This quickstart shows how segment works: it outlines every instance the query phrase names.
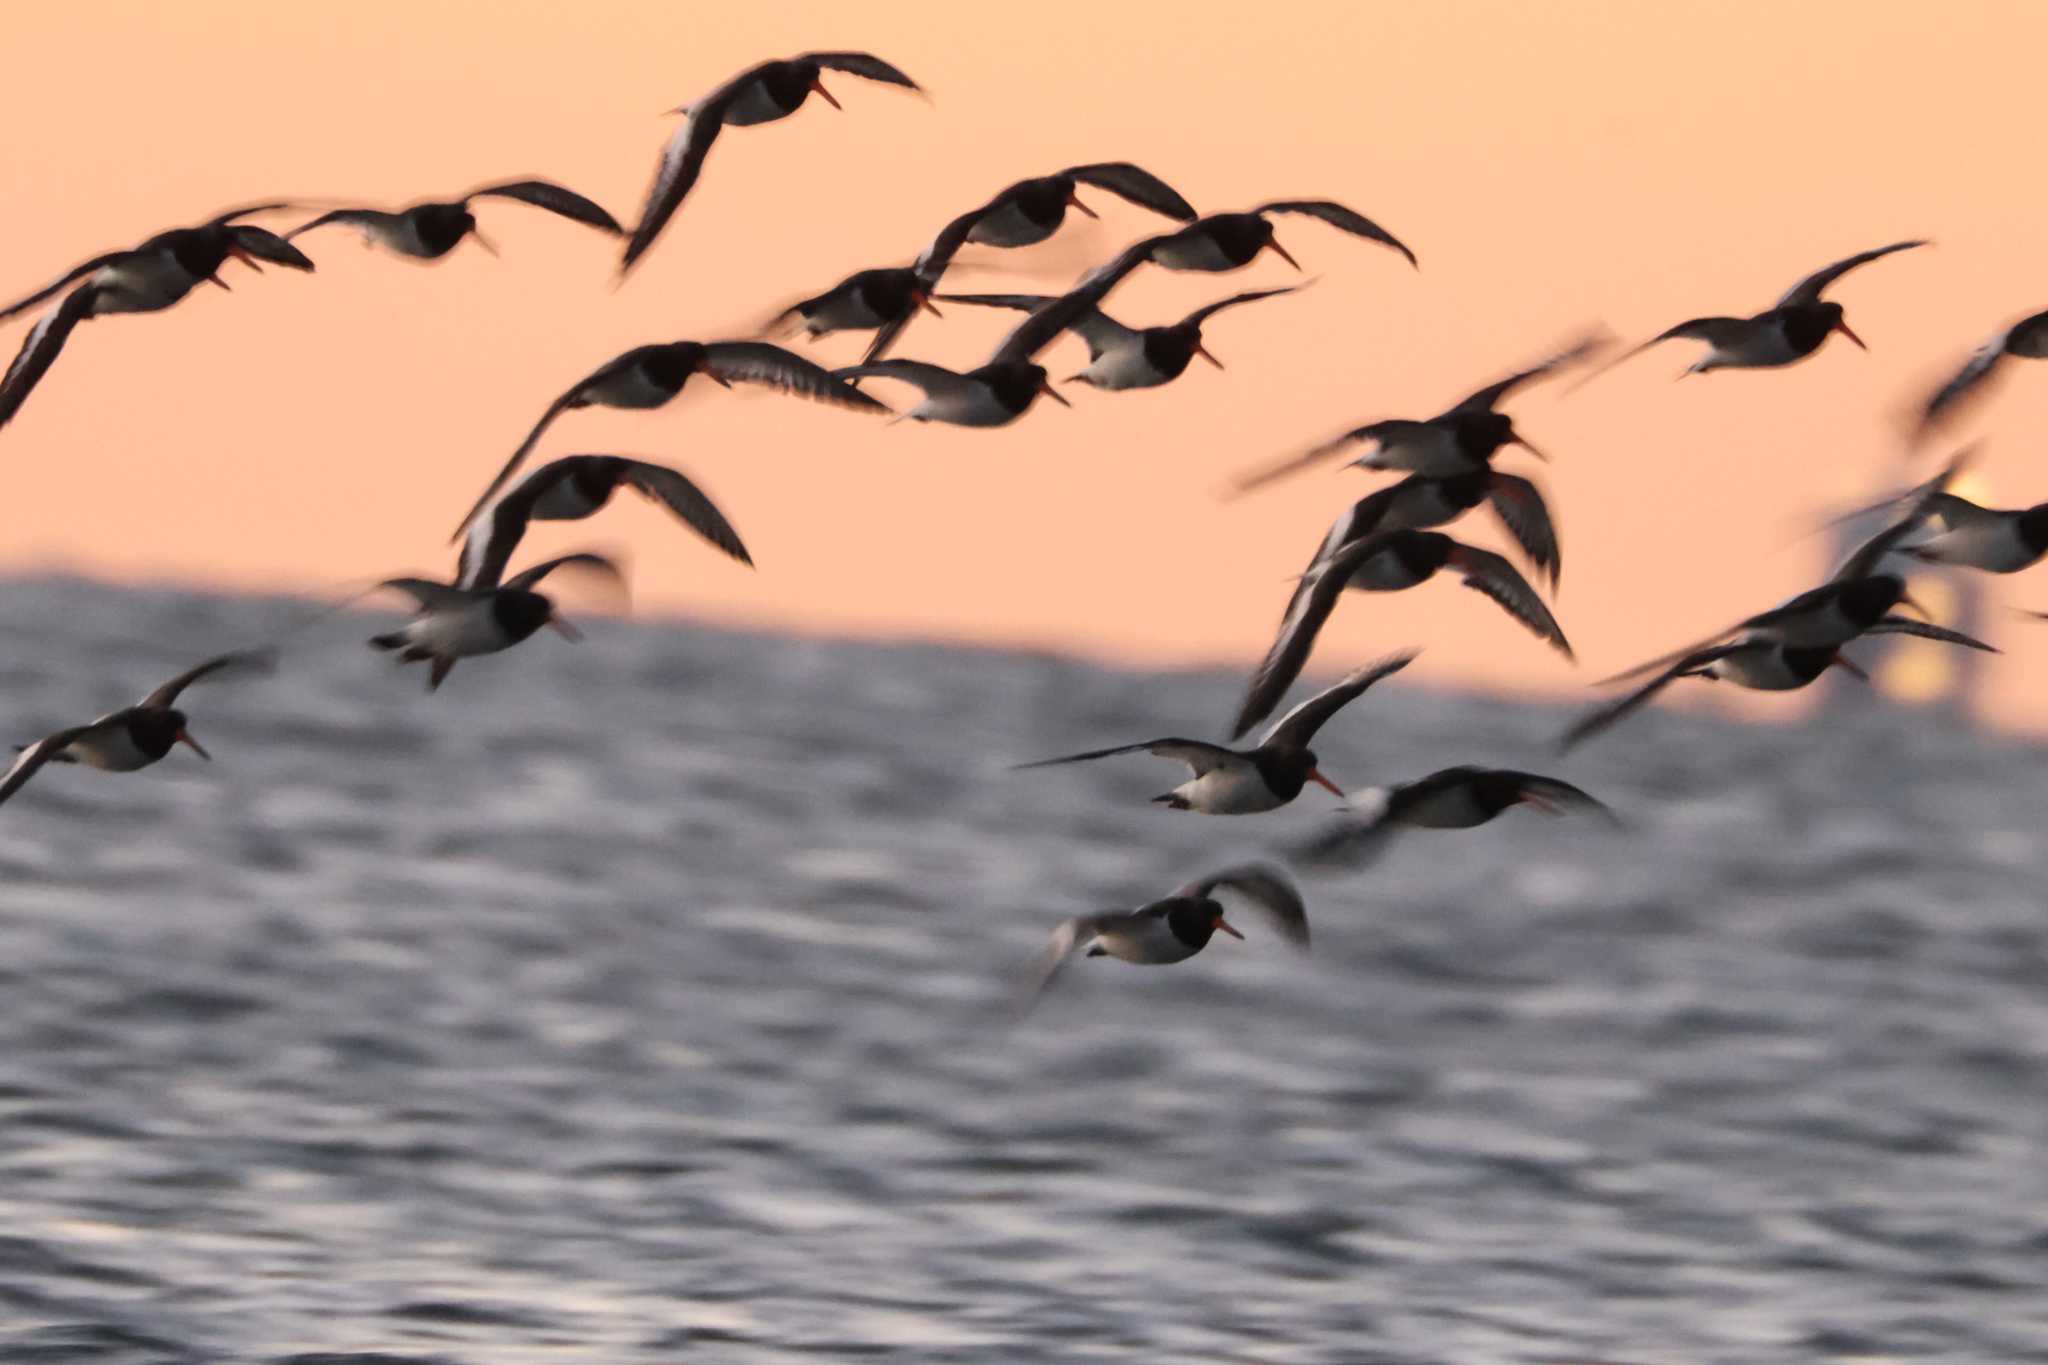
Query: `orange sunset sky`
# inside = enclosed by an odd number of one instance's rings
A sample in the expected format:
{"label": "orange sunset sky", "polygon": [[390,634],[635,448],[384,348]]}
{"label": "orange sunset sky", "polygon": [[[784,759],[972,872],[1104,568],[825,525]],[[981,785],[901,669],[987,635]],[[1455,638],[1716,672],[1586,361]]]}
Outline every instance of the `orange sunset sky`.
{"label": "orange sunset sky", "polygon": [[[553,395],[628,345],[728,335],[857,268],[908,260],[944,221],[1015,179],[1086,161],[1132,159],[1213,211],[1289,196],[1340,199],[1410,242],[1423,267],[1304,219],[1279,226],[1315,288],[1213,321],[1207,344],[1227,365],[1145,393],[1071,393],[997,432],[901,424],[703,385],[655,414],[590,409],[561,419],[538,454],[610,450],[672,460],[699,480],[741,529],[761,568],[749,574],[627,499],[592,522],[536,528],[521,558],[576,545],[626,546],[638,607],[770,628],[1020,642],[1153,662],[1254,659],[1327,521],[1380,478],[1324,469],[1236,503],[1216,496],[1229,474],[1365,419],[1426,415],[1595,323],[1633,341],[1693,315],[1756,311],[1829,260],[1908,236],[1938,242],[1854,272],[1834,289],[1870,353],[1837,339],[1799,367],[1671,381],[1695,350],[1675,342],[1571,395],[1539,387],[1509,406],[1554,466],[1503,456],[1549,491],[1566,551],[1558,614],[1583,659],[1574,670],[1479,597],[1448,583],[1345,603],[1317,660],[1321,669],[1419,643],[1423,679],[1555,695],[1810,586],[1828,565],[1811,519],[1901,477],[1900,411],[2004,320],[2048,306],[2048,229],[2039,216],[2039,69],[2048,9],[2032,5],[1528,4],[753,4],[370,1],[342,6],[236,3],[9,6],[0,120],[12,200],[0,293],[21,294],[78,260],[250,199],[293,195],[395,205],[521,174],[558,179],[633,221],[675,107],[757,60],[815,49],[866,48],[906,69],[932,99],[827,73],[844,113],[813,101],[788,121],[725,132],[691,198],[624,289],[612,289],[617,244],[519,204],[481,208],[501,260],[469,244],[431,266],[363,250],[345,230],[306,239],[317,275],[243,271],[167,313],[89,323],[0,439],[0,487],[10,508],[0,568],[315,591],[382,573],[445,569],[447,530]],[[1024,252],[965,252],[950,289],[1056,287],[1163,220],[1084,189],[1103,217]],[[2019,364],[1961,434],[1982,434],[1989,497],[2009,506],[2048,497],[2035,437],[2048,423],[2048,365]],[[1208,299],[1293,277],[1271,256],[1231,276],[1139,273],[1112,300],[1126,321],[1167,321]],[[2026,675],[2048,656],[2048,631],[1996,614],[1995,705],[2007,719],[2048,724]],[[1014,319],[958,308],[915,325],[897,354],[971,367]],[[2048,609],[2047,570],[1992,583],[1995,599]],[[1056,376],[1086,359],[1072,338],[1048,353]],[[863,339],[839,336],[815,354],[851,364]],[[1499,546],[1499,528],[1475,516],[1455,533]]]}

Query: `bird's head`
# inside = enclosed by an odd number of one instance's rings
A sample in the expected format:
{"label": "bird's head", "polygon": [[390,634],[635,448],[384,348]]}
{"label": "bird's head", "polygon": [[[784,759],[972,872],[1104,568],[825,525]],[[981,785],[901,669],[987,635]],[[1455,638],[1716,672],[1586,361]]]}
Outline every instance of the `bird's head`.
{"label": "bird's head", "polygon": [[203,759],[210,760],[210,754],[189,733],[187,715],[177,708],[144,709],[135,715],[134,732],[138,747],[159,757],[168,753],[174,745],[181,743],[189,747]]}
{"label": "bird's head", "polygon": [[581,641],[581,634],[560,613],[553,601],[544,594],[521,588],[500,588],[492,596],[491,606],[493,618],[512,643],[523,641],[545,626],[552,628],[572,642]]}
{"label": "bird's head", "polygon": [[1168,928],[1178,940],[1198,950],[1219,930],[1241,941],[1244,936],[1226,921],[1224,908],[1217,902],[1205,898],[1182,901],[1169,910],[1167,917]]}
{"label": "bird's head", "polygon": [[1340,798],[1346,797],[1344,791],[1319,770],[1318,757],[1312,749],[1301,747],[1269,751],[1272,756],[1266,763],[1272,769],[1270,782],[1282,796],[1291,798],[1312,782],[1324,788]]}
{"label": "bird's head", "polygon": [[1824,301],[1814,306],[1816,319],[1823,324],[1822,337],[1831,332],[1838,332],[1860,348],[1867,350],[1867,344],[1846,324],[1843,306],[1833,301]]}

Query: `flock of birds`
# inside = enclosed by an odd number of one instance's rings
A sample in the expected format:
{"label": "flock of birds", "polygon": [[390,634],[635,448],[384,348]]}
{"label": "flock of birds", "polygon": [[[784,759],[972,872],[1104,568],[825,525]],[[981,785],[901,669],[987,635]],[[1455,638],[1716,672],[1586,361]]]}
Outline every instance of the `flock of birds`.
{"label": "flock of birds", "polygon": [[[716,386],[755,385],[859,413],[890,414],[861,384],[893,380],[920,393],[896,418],[986,428],[1018,421],[1042,395],[1066,404],[1038,357],[1066,332],[1086,343],[1089,363],[1069,381],[1113,392],[1172,383],[1198,356],[1221,368],[1203,344],[1203,327],[1217,312],[1294,293],[1302,285],[1238,292],[1163,325],[1132,326],[1103,311],[1110,293],[1141,266],[1204,274],[1238,270],[1269,252],[1301,269],[1275,236],[1276,218],[1308,218],[1418,261],[1405,243],[1366,217],[1332,200],[1275,200],[1244,211],[1202,215],[1162,179],[1130,163],[1081,165],[1018,181],[946,223],[910,264],[862,270],[780,311],[755,337],[642,345],[610,359],[554,397],[454,531],[461,548],[453,580],[395,577],[377,585],[412,598],[412,619],[368,644],[428,667],[428,688],[439,688],[459,660],[506,651],[545,627],[578,638],[542,585],[556,571],[585,570],[623,588],[619,567],[600,553],[570,553],[507,573],[531,521],[588,519],[625,487],[665,507],[718,551],[751,566],[739,533],[692,479],[666,465],[606,453],[565,456],[515,479],[558,418],[580,407],[658,409],[700,376]],[[1240,493],[1355,449],[1354,466],[1405,476],[1357,502],[1334,521],[1300,578],[1230,727],[1236,741],[1267,720],[1289,692],[1346,592],[1402,592],[1448,572],[1568,658],[1572,648],[1541,592],[1509,559],[1436,530],[1485,502],[1540,580],[1556,591],[1562,555],[1544,494],[1530,478],[1494,467],[1510,446],[1543,460],[1499,407],[1526,386],[1582,367],[1585,380],[1655,345],[1685,339],[1707,347],[1685,373],[1788,366],[1813,354],[1835,333],[1864,346],[1826,291],[1852,269],[1927,243],[1906,240],[1845,258],[1803,279],[1768,309],[1750,316],[1689,319],[1594,369],[1605,339],[1591,336],[1424,419],[1376,419],[1238,480]],[[815,95],[839,108],[823,77],[836,72],[923,93],[903,71],[865,52],[821,52],[756,64],[685,108],[631,232],[591,199],[545,180],[506,181],[402,208],[255,203],[88,260],[0,312],[1,321],[62,295],[33,325],[0,383],[0,427],[11,421],[83,322],[109,314],[164,311],[220,276],[229,262],[314,271],[298,240],[341,226],[398,255],[435,261],[471,238],[495,254],[476,217],[487,202],[522,202],[623,241],[621,277],[651,248],[693,188],[723,130],[786,119]],[[1864,676],[1843,648],[1863,636],[1903,633],[1988,652],[1992,646],[1924,619],[1894,558],[2011,574],[2048,556],[2048,507],[1982,508],[1949,490],[1972,454],[1965,449],[1925,483],[1877,507],[1889,521],[1826,581],[1716,634],[1618,676],[1638,685],[1577,721],[1562,738],[1567,749],[1613,727],[1681,678],[1708,678],[1766,692],[1800,689],[1835,667]],[[1170,735],[1021,765],[1043,767],[1143,753],[1187,765],[1190,779],[1155,800],[1171,808],[1221,816],[1273,811],[1318,784],[1347,802],[1328,825],[1286,851],[1300,866],[1361,865],[1402,828],[1467,829],[1521,805],[1547,814],[1607,809],[1577,786],[1535,773],[1461,766],[1350,798],[1320,769],[1312,741],[1338,712],[1416,657],[1410,650],[1357,670],[1288,710],[1248,748]],[[1272,863],[1247,863],[1212,873],[1138,909],[1074,917],[1058,925],[1025,993],[1028,1005],[1074,955],[1165,965],[1195,956],[1219,932],[1241,938],[1219,897],[1243,898],[1298,947],[1309,944],[1307,909],[1294,880]],[[274,647],[209,658],[123,709],[24,745],[0,782],[4,802],[51,762],[124,772],[150,767],[182,743],[207,758],[177,703],[191,685],[272,666]],[[1095,218],[1081,190],[1103,190],[1174,224],[1137,241],[1058,295],[940,293],[941,281],[963,246],[1022,248],[1051,238],[1072,210]],[[942,301],[1024,314],[985,363],[965,371],[889,355],[911,324]],[[1921,406],[1918,438],[1953,416],[2010,357],[2048,358],[2048,311],[2003,327]],[[873,333],[858,364],[830,371],[760,336],[841,333]],[[281,234],[246,220],[325,209]]]}

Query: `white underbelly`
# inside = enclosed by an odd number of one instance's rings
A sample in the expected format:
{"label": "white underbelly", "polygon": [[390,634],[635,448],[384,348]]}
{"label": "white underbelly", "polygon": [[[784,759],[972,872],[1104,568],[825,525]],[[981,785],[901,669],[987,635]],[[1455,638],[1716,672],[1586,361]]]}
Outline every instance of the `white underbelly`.
{"label": "white underbelly", "polygon": [[147,766],[157,760],[136,747],[126,725],[91,732],[72,741],[65,750],[72,760],[93,768],[108,771],[133,771]]}
{"label": "white underbelly", "polygon": [[1937,561],[1998,573],[2012,573],[2029,567],[2040,559],[2040,555],[2026,546],[2019,535],[2019,522],[2012,518],[1997,518],[1966,525],[1934,535],[1915,547]]}
{"label": "white underbelly", "polygon": [[1151,260],[1167,269],[1178,270],[1220,272],[1237,268],[1238,263],[1231,260],[1206,233],[1164,243],[1153,250]]}
{"label": "white underbelly", "polygon": [[180,301],[199,281],[169,260],[152,260],[143,266],[125,265],[108,267],[94,275],[93,282],[101,289],[93,304],[93,313],[143,312],[162,310]]}
{"label": "white underbelly", "polygon": [[910,416],[922,421],[933,421],[969,427],[994,427],[1006,425],[1022,414],[1011,411],[997,400],[992,391],[979,384],[973,384],[943,393],[931,395],[910,412]]}
{"label": "white underbelly", "polygon": [[1239,814],[1269,811],[1282,804],[1253,766],[1217,768],[1180,786],[1174,794],[1185,800],[1191,809],[1207,814]]}
{"label": "white underbelly", "polygon": [[785,109],[771,97],[765,81],[757,79],[743,88],[739,95],[729,102],[723,111],[721,122],[730,126],[749,126],[786,117],[792,111]]}
{"label": "white underbelly", "polygon": [[1447,428],[1431,425],[1421,430],[1380,441],[1376,450],[1363,460],[1368,468],[1409,471],[1433,478],[1445,477],[1472,472],[1478,465],[1460,446],[1454,433]]}
{"label": "white underbelly", "polygon": [[493,653],[509,647],[510,642],[491,609],[491,600],[487,597],[462,607],[434,612],[416,619],[404,628],[407,643],[439,657],[458,658]]}
{"label": "white underbelly", "polygon": [[1733,654],[1712,665],[1712,676],[1751,690],[1772,691],[1794,690],[1808,684],[1813,678],[1794,672],[1786,666],[1782,653],[1775,649]]}
{"label": "white underbelly", "polygon": [[1173,935],[1162,920],[1148,918],[1138,928],[1113,930],[1098,936],[1094,943],[1109,955],[1128,962],[1147,964],[1164,964],[1178,962],[1192,956],[1195,951]]}
{"label": "white underbelly", "polygon": [[1059,224],[1046,225],[1035,221],[1026,215],[1019,203],[1011,201],[978,220],[968,235],[968,240],[977,243],[1002,247],[1015,247],[1033,244],[1044,240],[1050,236]]}
{"label": "white underbelly", "polygon": [[1153,387],[1167,383],[1172,378],[1156,369],[1147,358],[1141,345],[1104,351],[1080,375],[1098,388],[1114,391]]}

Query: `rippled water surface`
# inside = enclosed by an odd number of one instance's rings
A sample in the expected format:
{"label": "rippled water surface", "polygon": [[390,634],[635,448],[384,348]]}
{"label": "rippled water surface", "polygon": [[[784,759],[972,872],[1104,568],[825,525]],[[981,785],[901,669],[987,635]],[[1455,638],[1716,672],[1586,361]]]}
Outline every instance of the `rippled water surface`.
{"label": "rippled water surface", "polygon": [[[1143,677],[1041,656],[761,638],[663,624],[597,623],[581,650],[552,638],[460,668],[437,697],[360,646],[361,620],[306,632],[277,678],[194,689],[189,708],[214,765],[183,751],[138,777],[49,768],[0,815],[0,1357],[48,1362],[605,1361],[1684,1362],[1806,1359],[2048,1361],[2048,755],[2035,746],[1869,708],[1782,730],[1658,713],[1562,764],[1547,753],[1563,712],[1389,685],[1326,732],[1323,767],[1360,787],[1463,761],[1537,767],[1582,783],[1626,814],[1626,833],[1517,811],[1480,832],[1412,836],[1369,874],[1307,879],[1317,950],[1303,961],[1257,930],[1170,970],[1083,961],[1024,1029],[999,1027],[1007,986],[1060,916],[1157,896],[1194,872],[1301,828],[1299,813],[1211,821],[1147,805],[1175,770],[1146,759],[1019,775],[1007,762],[1165,731],[1214,732],[1239,684],[1222,673]],[[5,725],[17,741],[126,702],[197,658],[300,620],[304,607],[41,581],[11,584],[1,604]]]}

